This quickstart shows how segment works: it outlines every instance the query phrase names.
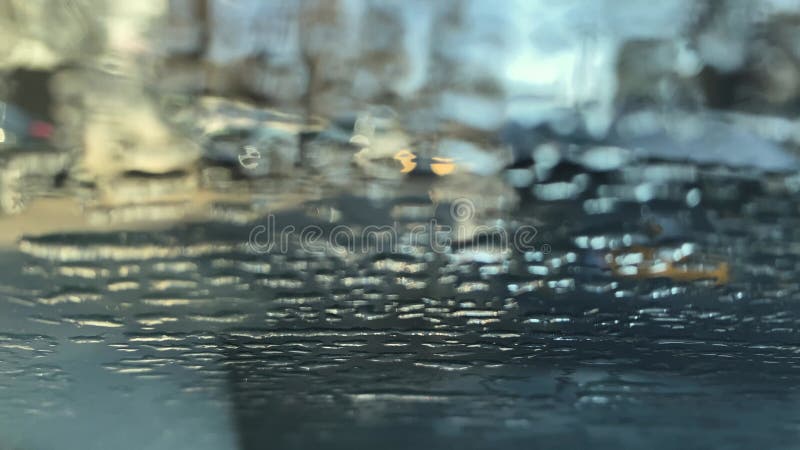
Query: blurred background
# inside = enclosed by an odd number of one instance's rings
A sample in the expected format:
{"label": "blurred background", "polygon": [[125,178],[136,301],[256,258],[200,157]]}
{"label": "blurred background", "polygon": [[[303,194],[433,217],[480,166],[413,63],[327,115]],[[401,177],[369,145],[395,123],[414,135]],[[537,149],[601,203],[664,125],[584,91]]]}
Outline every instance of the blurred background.
{"label": "blurred background", "polygon": [[792,0],[588,0],[491,2],[487,0],[188,0],[121,2],[106,0],[0,0],[0,449],[357,448],[367,447],[498,448],[795,448],[800,436],[800,335],[800,233],[800,164],[800,4]]}

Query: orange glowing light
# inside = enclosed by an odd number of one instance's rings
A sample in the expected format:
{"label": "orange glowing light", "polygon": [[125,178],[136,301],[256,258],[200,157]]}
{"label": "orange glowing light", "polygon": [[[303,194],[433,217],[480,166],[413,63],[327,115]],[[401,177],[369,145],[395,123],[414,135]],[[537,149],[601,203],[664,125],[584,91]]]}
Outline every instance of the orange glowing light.
{"label": "orange glowing light", "polygon": [[432,157],[431,169],[436,175],[441,176],[452,174],[455,170],[456,166],[452,158]]}
{"label": "orange glowing light", "polygon": [[400,161],[402,165],[401,173],[408,173],[415,169],[418,164],[414,161],[417,157],[413,153],[406,149],[404,149],[399,151],[395,154],[393,159]]}

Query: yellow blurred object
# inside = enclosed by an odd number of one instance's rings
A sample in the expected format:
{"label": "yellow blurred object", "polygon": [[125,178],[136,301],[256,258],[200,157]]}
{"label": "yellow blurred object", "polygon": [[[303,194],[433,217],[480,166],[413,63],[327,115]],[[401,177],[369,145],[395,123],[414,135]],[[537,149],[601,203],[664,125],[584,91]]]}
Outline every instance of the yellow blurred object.
{"label": "yellow blurred object", "polygon": [[409,173],[415,169],[417,165],[415,161],[416,157],[413,153],[406,149],[404,149],[399,151],[394,155],[394,159],[399,161],[402,165],[401,173]]}
{"label": "yellow blurred object", "polygon": [[729,280],[729,266],[726,261],[714,267],[708,267],[697,265],[682,264],[683,257],[673,261],[658,256],[653,248],[643,247],[634,247],[619,251],[614,251],[606,256],[613,274],[617,276],[641,279],[650,278],[668,278],[672,280],[679,281],[714,280],[717,285],[727,284]]}
{"label": "yellow blurred object", "polygon": [[455,170],[456,167],[453,159],[450,158],[432,157],[431,169],[436,175],[441,176],[452,174]]}
{"label": "yellow blurred object", "polygon": [[[438,176],[443,176],[452,174],[455,171],[456,165],[452,158],[436,157],[432,157],[429,165],[432,172]],[[402,164],[402,167],[400,173],[409,173],[418,167],[417,159],[417,155],[407,149],[404,149],[397,152],[392,158],[398,161]]]}

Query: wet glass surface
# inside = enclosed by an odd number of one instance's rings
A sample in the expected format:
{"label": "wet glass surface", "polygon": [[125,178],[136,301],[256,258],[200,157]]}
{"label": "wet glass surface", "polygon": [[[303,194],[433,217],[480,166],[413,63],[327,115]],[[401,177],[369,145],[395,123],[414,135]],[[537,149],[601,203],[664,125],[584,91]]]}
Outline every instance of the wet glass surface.
{"label": "wet glass surface", "polygon": [[[317,224],[327,234],[331,225],[318,214],[326,207],[341,211],[336,223],[354,228],[389,223],[400,231],[396,247],[377,251],[374,241],[345,254],[337,245],[309,253],[289,238],[285,251],[257,252],[247,244],[252,226],[267,223],[263,217],[237,224],[226,220],[206,220],[156,231],[50,233],[21,239],[18,249],[3,255],[3,371],[2,432],[34,447],[53,445],[54,436],[66,436],[79,447],[100,448],[122,440],[214,448],[232,445],[234,431],[245,449],[269,443],[298,448],[321,445],[346,448],[364,446],[380,440],[390,447],[406,447],[411,440],[435,446],[462,445],[466,447],[548,445],[617,447],[690,440],[699,448],[711,445],[789,447],[794,445],[800,411],[795,408],[797,379],[795,215],[787,213],[793,195],[781,185],[785,178],[746,182],[711,174],[658,184],[659,197],[643,213],[683,219],[668,240],[652,240],[641,233],[642,203],[619,200],[607,211],[593,211],[600,190],[635,191],[621,173],[594,176],[579,199],[564,201],[523,200],[511,211],[482,213],[486,222],[535,223],[539,232],[526,252],[489,245],[453,246],[436,254],[426,242],[404,244],[403,229],[420,221],[418,211],[432,207],[425,190],[406,192],[400,184],[389,199],[339,195],[308,202],[271,216],[277,226]],[[662,251],[692,247],[698,263],[730,265],[730,281],[676,281],[667,276],[631,280],[597,264],[605,255],[633,238]],[[681,165],[636,167],[635,171],[668,170],[684,178],[695,170]],[[687,207],[686,197],[702,191],[702,205]]]}
{"label": "wet glass surface", "polygon": [[799,12],[793,2],[765,1],[759,8],[721,2],[632,2],[628,11],[604,2],[522,3],[501,10],[479,0],[399,4],[371,0],[347,2],[172,1],[169,9],[93,1],[67,2],[51,8],[10,0],[0,6],[0,190],[0,449],[455,448],[795,448],[800,437],[800,313],[800,225],[796,106],[800,95],[800,54],[795,41]]}

